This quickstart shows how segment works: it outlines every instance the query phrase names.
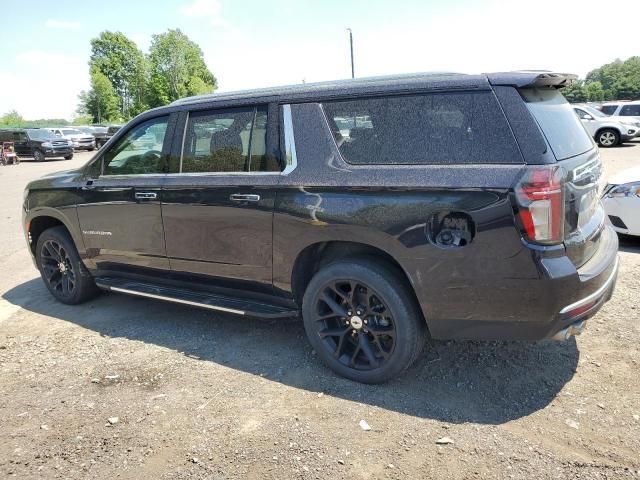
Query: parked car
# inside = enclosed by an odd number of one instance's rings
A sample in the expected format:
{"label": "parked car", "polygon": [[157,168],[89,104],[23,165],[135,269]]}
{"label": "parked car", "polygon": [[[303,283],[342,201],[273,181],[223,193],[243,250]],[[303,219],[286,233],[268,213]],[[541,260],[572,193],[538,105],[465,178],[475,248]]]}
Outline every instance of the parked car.
{"label": "parked car", "polygon": [[74,128],[64,127],[60,128],[48,128],[55,136],[71,140],[73,145],[74,150],[86,150],[93,151],[96,147],[95,139],[92,134],[88,134]]}
{"label": "parked car", "polygon": [[22,129],[14,128],[0,130],[0,142],[9,141],[13,142],[15,150],[19,157],[32,157],[38,162],[43,161],[47,158],[61,157],[68,160],[73,159],[73,147],[71,141],[54,136],[51,132],[46,129]]}
{"label": "parked car", "polygon": [[635,101],[627,101],[609,102],[603,103],[600,109],[603,113],[610,116],[631,117],[636,121],[640,121],[640,99]]}
{"label": "parked car", "polygon": [[631,140],[640,135],[640,122],[629,118],[613,116],[608,116],[592,107],[585,105],[575,105],[574,110],[582,122],[585,128],[589,133],[595,139],[599,146],[607,148],[619,145],[624,142]]}
{"label": "parked car", "polygon": [[603,203],[610,222],[614,230],[620,233],[637,236],[640,236],[640,167],[633,167],[617,174],[610,178],[607,185],[604,190]]}
{"label": "parked car", "polygon": [[[559,90],[576,76],[546,72],[513,72],[481,75],[427,74],[354,80],[191,97],[139,115],[118,132],[108,147],[83,167],[31,182],[25,193],[23,225],[31,253],[49,291],[58,300],[71,305],[83,302],[104,290],[201,307],[220,313],[273,319],[301,315],[309,341],[322,360],[339,375],[365,383],[383,382],[400,374],[418,357],[427,335],[437,339],[566,339],[582,331],[587,320],[611,297],[618,270],[617,235],[607,223],[597,187],[601,171],[600,152]],[[140,138],[154,138],[154,144],[138,150]]]}
{"label": "parked car", "polygon": [[74,126],[73,128],[77,129],[86,134],[89,134],[93,136],[95,140],[95,147],[98,148],[105,144],[112,135],[108,135],[108,127],[104,126]]}

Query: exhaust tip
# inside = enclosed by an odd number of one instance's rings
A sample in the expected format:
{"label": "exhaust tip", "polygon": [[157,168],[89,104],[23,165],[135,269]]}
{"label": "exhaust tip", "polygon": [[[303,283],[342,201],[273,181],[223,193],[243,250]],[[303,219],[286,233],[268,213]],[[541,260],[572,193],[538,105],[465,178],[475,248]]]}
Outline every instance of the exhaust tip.
{"label": "exhaust tip", "polygon": [[586,320],[581,320],[572,324],[556,333],[551,339],[555,341],[565,341],[569,339],[574,336],[580,335],[584,329],[586,325]]}

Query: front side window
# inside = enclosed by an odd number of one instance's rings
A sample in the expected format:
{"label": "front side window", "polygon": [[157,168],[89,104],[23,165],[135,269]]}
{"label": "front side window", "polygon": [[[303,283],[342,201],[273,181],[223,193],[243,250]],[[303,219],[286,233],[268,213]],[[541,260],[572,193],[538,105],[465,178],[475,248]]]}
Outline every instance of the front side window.
{"label": "front side window", "polygon": [[201,173],[275,171],[281,169],[273,156],[268,156],[266,148],[267,128],[267,112],[265,108],[254,108],[250,107],[212,111],[193,112],[189,115],[185,135],[182,158],[182,173]]}
{"label": "front side window", "polygon": [[324,102],[323,107],[341,154],[347,162],[355,164],[414,164],[521,163],[521,156],[505,117],[491,92],[476,93],[448,93],[409,95],[341,101]]}
{"label": "front side window", "polygon": [[640,105],[626,105],[621,108],[620,116],[640,116]]}
{"label": "front side window", "polygon": [[104,155],[103,160],[104,164],[103,175],[159,174],[168,172],[168,161],[162,153],[168,122],[168,117],[164,116],[146,121],[134,127],[109,150]]}

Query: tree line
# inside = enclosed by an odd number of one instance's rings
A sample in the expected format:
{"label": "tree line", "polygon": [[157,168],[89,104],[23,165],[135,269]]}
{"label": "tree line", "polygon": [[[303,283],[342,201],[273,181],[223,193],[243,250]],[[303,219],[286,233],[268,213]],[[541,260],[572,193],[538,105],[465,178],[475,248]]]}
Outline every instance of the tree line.
{"label": "tree line", "polygon": [[562,90],[563,95],[571,102],[588,102],[618,100],[631,100],[640,99],[640,56],[634,56],[624,61],[617,59],[611,63],[604,65],[589,72],[584,79],[580,79],[572,85],[567,87]]}
{"label": "tree line", "polygon": [[134,42],[120,32],[103,31],[98,37],[91,40],[91,54],[89,62],[90,89],[79,94],[78,114],[90,116],[93,123],[123,122],[148,109],[164,105],[184,96],[204,94],[213,92],[217,86],[216,78],[205,64],[201,48],[178,29],[170,29],[166,32],[153,35],[149,52],[146,56]]}

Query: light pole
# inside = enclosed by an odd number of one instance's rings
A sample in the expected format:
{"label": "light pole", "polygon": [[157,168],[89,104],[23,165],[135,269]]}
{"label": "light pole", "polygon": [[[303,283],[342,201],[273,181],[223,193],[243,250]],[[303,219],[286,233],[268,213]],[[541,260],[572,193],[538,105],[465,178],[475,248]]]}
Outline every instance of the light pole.
{"label": "light pole", "polygon": [[351,77],[355,79],[354,68],[354,61],[353,42],[353,38],[352,29],[350,28],[345,29],[349,32],[350,47],[351,67]]}

